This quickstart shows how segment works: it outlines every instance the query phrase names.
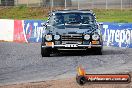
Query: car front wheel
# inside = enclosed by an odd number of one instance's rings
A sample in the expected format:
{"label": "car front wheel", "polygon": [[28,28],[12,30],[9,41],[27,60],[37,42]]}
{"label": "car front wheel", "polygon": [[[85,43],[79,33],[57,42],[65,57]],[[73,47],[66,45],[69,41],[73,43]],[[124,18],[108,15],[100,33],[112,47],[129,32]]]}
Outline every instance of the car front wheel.
{"label": "car front wheel", "polygon": [[102,55],[102,48],[98,47],[99,48],[94,48],[94,54],[97,55]]}
{"label": "car front wheel", "polygon": [[41,48],[41,53],[42,57],[49,57],[50,55],[50,50],[47,48]]}

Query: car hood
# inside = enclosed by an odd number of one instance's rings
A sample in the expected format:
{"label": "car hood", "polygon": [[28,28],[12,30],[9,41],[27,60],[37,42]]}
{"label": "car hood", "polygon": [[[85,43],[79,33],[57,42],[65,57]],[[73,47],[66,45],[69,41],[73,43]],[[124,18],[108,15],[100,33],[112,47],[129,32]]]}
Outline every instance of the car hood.
{"label": "car hood", "polygon": [[50,27],[50,30],[47,30],[47,33],[54,34],[61,34],[59,35],[66,34],[90,34],[96,31],[96,29],[91,27],[87,29],[83,29],[78,27],[74,28],[75,27],[71,28],[68,27],[67,29],[66,27],[64,28]]}

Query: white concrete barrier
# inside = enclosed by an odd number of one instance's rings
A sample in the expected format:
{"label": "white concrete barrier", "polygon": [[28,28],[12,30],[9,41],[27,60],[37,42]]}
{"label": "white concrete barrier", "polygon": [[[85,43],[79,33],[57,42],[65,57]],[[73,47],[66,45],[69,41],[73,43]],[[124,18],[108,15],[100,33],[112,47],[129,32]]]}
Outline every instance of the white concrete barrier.
{"label": "white concrete barrier", "polygon": [[0,19],[0,40],[7,41],[13,41],[13,37],[14,27],[14,20],[2,19]]}

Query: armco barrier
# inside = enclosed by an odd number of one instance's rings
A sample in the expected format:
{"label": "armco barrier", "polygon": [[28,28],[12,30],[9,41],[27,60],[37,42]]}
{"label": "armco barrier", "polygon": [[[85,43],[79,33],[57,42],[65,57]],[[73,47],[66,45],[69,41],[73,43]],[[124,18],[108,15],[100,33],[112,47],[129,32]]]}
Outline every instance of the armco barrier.
{"label": "armco barrier", "polygon": [[[42,36],[42,34],[44,30],[42,26],[41,25],[42,21],[43,22],[45,21],[37,20],[2,20],[1,18],[0,23],[0,40],[10,41],[21,42],[41,42]],[[132,23],[110,23],[104,22],[102,28],[102,32],[104,43],[104,45],[108,46],[125,47],[131,47],[132,49]]]}

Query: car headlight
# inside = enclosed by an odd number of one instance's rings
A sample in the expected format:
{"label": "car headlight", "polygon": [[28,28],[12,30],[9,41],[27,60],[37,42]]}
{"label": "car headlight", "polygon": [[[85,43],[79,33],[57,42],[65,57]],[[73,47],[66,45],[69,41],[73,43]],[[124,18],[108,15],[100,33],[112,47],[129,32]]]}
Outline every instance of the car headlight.
{"label": "car headlight", "polygon": [[46,35],[45,38],[47,41],[51,41],[52,39],[52,35]]}
{"label": "car headlight", "polygon": [[90,35],[86,34],[84,37],[85,40],[89,40],[90,39]]}
{"label": "car headlight", "polygon": [[60,39],[60,35],[55,35],[54,38],[55,40],[59,40]]}
{"label": "car headlight", "polygon": [[99,39],[99,35],[98,34],[94,34],[93,36],[92,34],[92,39],[94,40],[98,40]]}

